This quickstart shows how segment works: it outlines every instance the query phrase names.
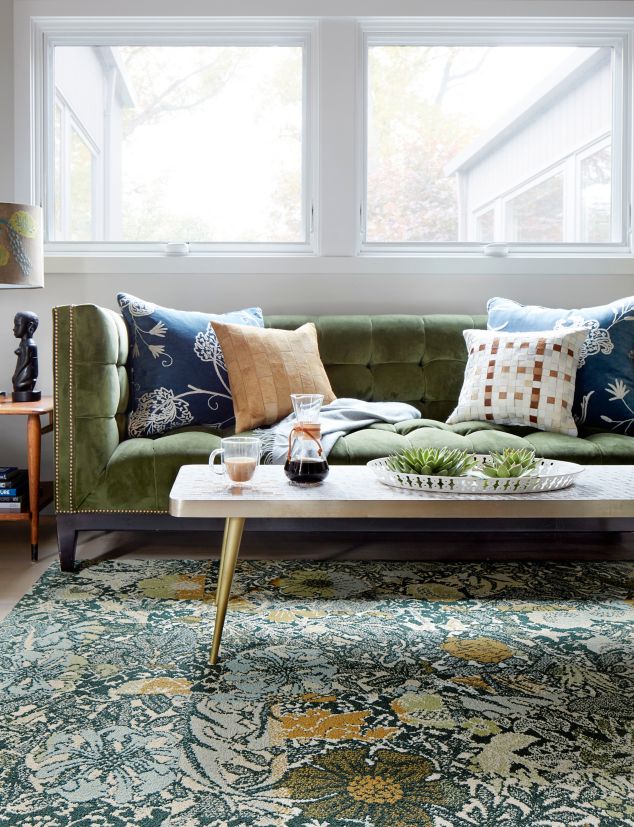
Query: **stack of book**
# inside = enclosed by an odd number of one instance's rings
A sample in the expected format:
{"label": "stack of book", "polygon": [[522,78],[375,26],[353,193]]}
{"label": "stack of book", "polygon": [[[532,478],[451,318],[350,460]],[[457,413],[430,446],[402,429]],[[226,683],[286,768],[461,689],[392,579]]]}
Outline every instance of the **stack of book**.
{"label": "stack of book", "polygon": [[27,471],[16,467],[4,467],[0,466],[0,514],[5,513],[19,512],[28,510],[28,478]]}

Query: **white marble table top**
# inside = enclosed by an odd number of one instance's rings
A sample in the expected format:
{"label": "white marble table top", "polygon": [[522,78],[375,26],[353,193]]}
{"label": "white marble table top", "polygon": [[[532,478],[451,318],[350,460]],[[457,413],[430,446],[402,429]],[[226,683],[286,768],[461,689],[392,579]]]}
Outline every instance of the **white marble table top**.
{"label": "white marble table top", "polygon": [[457,494],[442,492],[416,492],[384,485],[366,466],[331,466],[329,475],[322,485],[306,488],[289,484],[281,466],[260,466],[248,487],[231,485],[227,478],[216,474],[207,465],[189,465],[181,467],[170,493],[169,513],[178,517],[338,518],[522,518],[634,518],[634,466],[588,466],[571,487],[557,491],[508,495]]}

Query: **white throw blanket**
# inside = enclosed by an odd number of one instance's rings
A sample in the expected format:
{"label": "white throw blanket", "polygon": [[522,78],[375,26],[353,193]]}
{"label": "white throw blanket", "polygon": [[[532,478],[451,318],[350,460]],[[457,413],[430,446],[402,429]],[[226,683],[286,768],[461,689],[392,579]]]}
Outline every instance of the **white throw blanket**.
{"label": "white throw blanket", "polygon": [[[362,429],[379,422],[393,424],[403,421],[419,418],[422,414],[410,404],[395,402],[370,402],[349,398],[340,398],[321,408],[320,419],[322,437],[321,442],[327,457],[340,436]],[[294,413],[269,428],[258,428],[253,434],[262,440],[262,462],[269,464],[284,464],[286,459],[290,432],[296,421]]]}

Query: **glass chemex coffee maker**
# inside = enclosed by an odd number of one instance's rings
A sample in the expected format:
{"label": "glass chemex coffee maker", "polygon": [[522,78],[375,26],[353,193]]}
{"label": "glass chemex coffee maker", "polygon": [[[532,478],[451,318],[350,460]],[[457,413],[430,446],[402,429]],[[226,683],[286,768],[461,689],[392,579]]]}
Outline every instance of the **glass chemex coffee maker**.
{"label": "glass chemex coffee maker", "polygon": [[321,483],[326,477],[329,471],[329,467],[321,441],[321,427],[319,421],[319,415],[324,396],[320,394],[291,394],[291,399],[293,406],[296,421],[291,430],[289,436],[287,459],[284,468],[286,475],[291,483],[301,485],[315,485]]}

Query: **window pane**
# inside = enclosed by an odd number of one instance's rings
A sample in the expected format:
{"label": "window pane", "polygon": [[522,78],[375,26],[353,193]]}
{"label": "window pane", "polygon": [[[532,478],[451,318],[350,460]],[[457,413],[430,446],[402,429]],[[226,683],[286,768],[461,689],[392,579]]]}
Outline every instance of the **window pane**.
{"label": "window pane", "polygon": [[475,235],[476,241],[481,241],[486,243],[494,241],[494,210],[490,210],[481,214],[476,217]]}
{"label": "window pane", "polygon": [[90,149],[80,134],[73,127],[70,131],[69,190],[69,240],[76,241],[88,241],[93,240],[93,205],[92,201],[93,181],[93,155]]}
{"label": "window pane", "polygon": [[533,243],[545,242],[552,243],[563,242],[563,174],[558,174],[547,179],[525,191],[508,202],[506,210],[506,240],[511,241]]}
{"label": "window pane", "polygon": [[610,242],[611,235],[611,146],[606,146],[581,161],[581,226],[582,242],[601,243]]}
{"label": "window pane", "polygon": [[[371,242],[446,242],[491,240],[477,215],[483,204],[505,199],[553,166],[575,158],[581,147],[610,135],[612,120],[612,49],[555,45],[469,46],[376,46],[368,48],[368,157],[366,241]],[[528,240],[536,242],[581,241],[583,232],[577,227],[575,237],[563,238],[561,220],[563,207],[560,183],[552,182],[551,198],[534,193],[513,206],[514,227],[503,226],[500,241]],[[544,197],[552,211],[541,220],[519,216],[526,199]],[[566,190],[566,208],[574,216],[575,181]],[[609,178],[603,186],[609,197],[611,185]]]}
{"label": "window pane", "polygon": [[54,141],[54,186],[55,190],[54,197],[54,233],[56,238],[60,238],[63,230],[62,203],[62,188],[63,184],[62,177],[62,138],[61,134],[62,126],[62,110],[60,106],[55,104],[55,119],[54,128],[55,132]]}
{"label": "window pane", "polygon": [[102,154],[106,171],[98,196],[103,205],[107,241],[305,242],[303,211],[303,50],[301,46],[124,46],[118,47],[58,47],[55,51],[56,85]]}

